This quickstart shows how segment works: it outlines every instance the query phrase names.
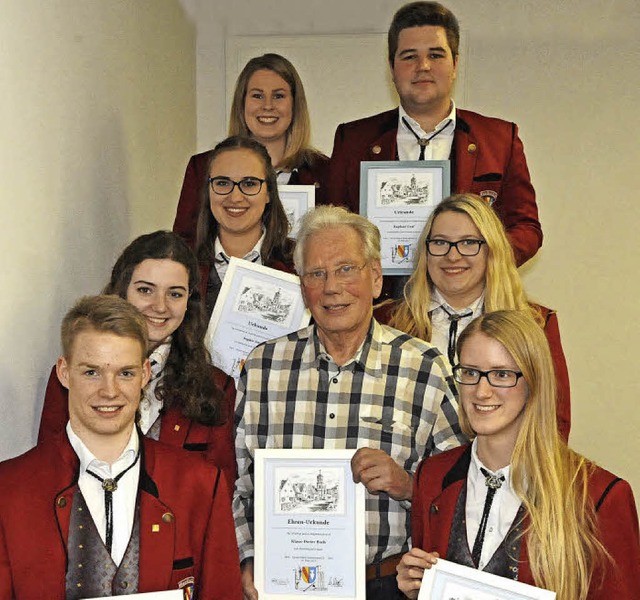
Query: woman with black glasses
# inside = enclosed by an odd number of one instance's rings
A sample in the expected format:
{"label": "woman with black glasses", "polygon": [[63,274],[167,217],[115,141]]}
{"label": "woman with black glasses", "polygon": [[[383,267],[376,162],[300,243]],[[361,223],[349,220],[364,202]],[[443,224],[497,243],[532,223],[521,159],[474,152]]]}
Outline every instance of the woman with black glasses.
{"label": "woman with black glasses", "polygon": [[569,379],[555,311],[529,302],[525,294],[516,266],[512,249],[501,223],[491,206],[480,197],[472,194],[459,194],[448,198],[438,205],[427,222],[420,238],[413,272],[404,289],[404,299],[393,304],[382,305],[374,314],[379,321],[430,342],[449,358],[451,365],[456,363],[455,349],[457,337],[472,320],[485,312],[508,309],[527,310],[544,330],[551,347],[558,389],[558,428],[564,439],[568,439],[570,428],[570,398]]}
{"label": "woman with black glasses", "polygon": [[201,270],[201,289],[204,296],[208,317],[212,312],[231,257],[240,258],[287,272],[293,272],[292,254],[294,242],[288,238],[289,224],[278,194],[276,175],[266,149],[259,142],[247,137],[233,136],[219,143],[212,151],[209,158],[207,186],[202,198],[198,220],[196,250]]}
{"label": "woman with black glasses", "polygon": [[528,311],[501,311],[485,314],[470,323],[458,340],[459,364],[453,370],[460,390],[460,426],[473,443],[428,458],[418,466],[414,479],[411,534],[413,547],[398,564],[398,588],[411,599],[417,598],[424,570],[432,567],[440,558],[556,592],[558,600],[637,600],[640,596],[640,538],[636,508],[630,484],[569,449],[555,428],[556,388],[550,350],[542,331]]}

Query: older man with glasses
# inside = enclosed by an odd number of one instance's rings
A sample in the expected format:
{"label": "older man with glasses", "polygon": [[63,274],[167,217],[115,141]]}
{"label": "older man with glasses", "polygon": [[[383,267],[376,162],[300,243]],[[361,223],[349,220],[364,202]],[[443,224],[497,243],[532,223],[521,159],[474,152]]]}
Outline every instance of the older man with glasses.
{"label": "older man with glasses", "polygon": [[313,315],[314,324],[293,334],[258,346],[247,358],[238,389],[236,449],[239,473],[234,498],[234,515],[241,559],[245,597],[254,600],[258,597],[253,582],[253,458],[255,449],[266,446],[282,448],[358,448],[352,462],[353,479],[367,486],[367,598],[399,598],[394,570],[402,553],[408,549],[409,515],[413,473],[420,459],[458,445],[465,440],[458,423],[456,391],[448,362],[429,344],[378,323],[372,315],[372,301],[379,296],[382,285],[379,230],[365,218],[334,206],[322,206],[307,214],[302,222],[294,255],[296,269],[300,276],[305,303]]}

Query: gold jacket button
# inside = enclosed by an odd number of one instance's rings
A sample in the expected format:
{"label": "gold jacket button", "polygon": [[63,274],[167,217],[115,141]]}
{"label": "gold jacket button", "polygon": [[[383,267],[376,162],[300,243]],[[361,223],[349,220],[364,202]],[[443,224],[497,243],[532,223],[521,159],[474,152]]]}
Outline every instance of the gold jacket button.
{"label": "gold jacket button", "polygon": [[372,153],[376,155],[380,154],[382,149],[381,148],[379,145],[374,145],[371,149]]}
{"label": "gold jacket button", "polygon": [[477,145],[472,143],[468,145],[468,152],[471,153],[475,153],[477,149]]}
{"label": "gold jacket button", "polygon": [[67,505],[67,499],[63,496],[60,497],[56,499],[58,500],[56,502],[57,506],[61,508],[65,508]]}
{"label": "gold jacket button", "polygon": [[171,523],[174,519],[174,515],[172,513],[166,512],[168,513],[164,513],[162,517],[163,522],[167,523]]}

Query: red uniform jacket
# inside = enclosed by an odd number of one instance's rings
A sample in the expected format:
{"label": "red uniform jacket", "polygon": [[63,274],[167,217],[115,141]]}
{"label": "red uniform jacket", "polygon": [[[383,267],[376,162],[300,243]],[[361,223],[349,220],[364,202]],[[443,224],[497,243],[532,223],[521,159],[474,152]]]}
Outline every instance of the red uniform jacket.
{"label": "red uniform jacket", "polygon": [[[219,469],[201,457],[142,437],[142,458],[139,489],[140,521],[139,593],[175,589],[184,578],[193,577],[198,600],[242,599],[237,547],[227,484]],[[73,495],[77,489],[79,461],[63,433],[40,444],[26,454],[0,464],[0,479],[3,491],[0,495],[0,599],[5,600],[64,600],[67,563],[67,544]]]}
{"label": "red uniform jacket", "polygon": [[[554,367],[557,389],[557,400],[556,413],[559,433],[564,440],[568,442],[571,424],[570,383],[566,361],[561,342],[557,316],[555,310],[533,304],[541,313],[545,322],[544,330],[550,349]],[[380,323],[388,324],[392,316],[394,308],[399,302],[382,304],[374,310],[374,316]]]}
{"label": "red uniform jacket", "polygon": [[[536,254],[542,243],[542,234],[535,197],[521,141],[516,124],[464,110],[456,109],[456,126],[452,151],[452,193],[471,192],[495,200],[493,206],[503,223],[514,250],[517,264],[521,265]],[[336,130],[329,176],[328,196],[331,203],[348,207],[354,212],[359,212],[360,162],[397,160],[397,137],[398,108],[368,118],[340,125]]]}
{"label": "red uniform jacket", "polygon": [[[596,467],[589,480],[589,491],[591,499],[596,507],[601,541],[613,560],[613,564],[608,564],[601,579],[600,573],[595,573],[588,600],[640,600],[640,537],[637,514],[631,489],[627,482],[600,468]],[[438,552],[442,558],[446,558],[457,498],[466,480],[472,448],[466,445],[429,458],[420,463],[415,475],[412,508],[412,545],[429,552]],[[525,536],[521,541],[518,580],[524,583],[535,585],[529,566]]]}
{"label": "red uniform jacket", "polygon": [[[235,456],[235,441],[234,414],[236,390],[233,379],[218,369],[215,370],[215,382],[219,389],[223,390],[225,403],[222,407],[225,422],[218,426],[209,426],[198,423],[184,416],[178,407],[174,406],[162,414],[159,440],[170,445],[201,453],[224,471],[228,481],[235,482],[237,471]],[[46,390],[38,437],[38,443],[64,431],[69,418],[68,407],[68,390],[59,382],[54,367],[50,375]]]}
{"label": "red uniform jacket", "polygon": [[[187,166],[182,187],[173,228],[174,232],[180,235],[191,248],[195,250],[197,220],[208,176],[207,166],[212,152],[208,151],[191,157]],[[323,155],[318,154],[313,164],[304,164],[292,172],[289,184],[294,185],[314,185],[316,189],[315,201],[316,205],[327,204],[327,197],[325,183],[328,177],[329,165],[329,159]]]}

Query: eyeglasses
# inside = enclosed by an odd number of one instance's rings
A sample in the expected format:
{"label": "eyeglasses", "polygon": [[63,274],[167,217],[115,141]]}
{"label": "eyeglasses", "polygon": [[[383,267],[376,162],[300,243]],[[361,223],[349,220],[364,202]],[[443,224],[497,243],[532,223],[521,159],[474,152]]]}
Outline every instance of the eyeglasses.
{"label": "eyeglasses", "polygon": [[[365,262],[362,266],[358,266],[350,264],[345,264],[330,272],[332,272],[336,281],[342,284],[348,284],[359,280],[362,271],[368,263]],[[325,270],[314,270],[304,274],[301,278],[305,286],[309,288],[318,288],[324,285],[328,278],[328,272]]]}
{"label": "eyeglasses", "polygon": [[453,246],[455,247],[459,254],[463,256],[477,256],[483,244],[487,244],[485,240],[475,239],[465,239],[454,242],[442,239],[428,239],[426,243],[428,253],[433,256],[444,256],[448,254]]}
{"label": "eyeglasses", "polygon": [[266,180],[255,177],[243,177],[240,181],[236,181],[224,176],[212,177],[207,178],[213,192],[219,195],[229,195],[237,185],[241,193],[247,196],[253,196],[259,194],[265,181]]}
{"label": "eyeglasses", "polygon": [[485,371],[463,366],[458,364],[453,369],[454,380],[463,385],[477,385],[482,377],[485,377],[491,386],[501,388],[510,388],[516,386],[519,379],[524,376],[522,372],[506,369],[497,369]]}

